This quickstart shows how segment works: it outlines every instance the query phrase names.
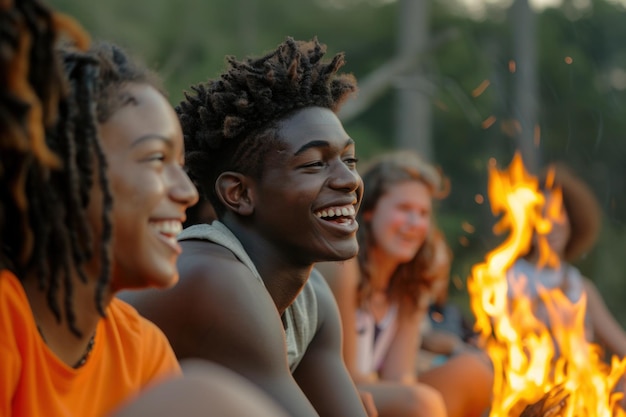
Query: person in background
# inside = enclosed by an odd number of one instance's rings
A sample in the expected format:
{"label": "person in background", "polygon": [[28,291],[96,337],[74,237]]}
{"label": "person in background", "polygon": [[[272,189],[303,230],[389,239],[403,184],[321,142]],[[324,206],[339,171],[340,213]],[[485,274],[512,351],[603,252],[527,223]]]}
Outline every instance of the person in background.
{"label": "person in background", "polygon": [[122,296],[166,333],[179,359],[202,358],[228,367],[261,388],[291,415],[302,417],[353,417],[367,414],[342,360],[340,321],[332,294],[323,278],[312,268],[315,262],[347,259],[357,254],[355,215],[362,197],[362,182],[356,170],[355,141],[345,131],[335,112],[357,88],[353,75],[337,73],[344,64],[343,54],[338,54],[328,61],[323,59],[327,48],[316,40],[299,41],[289,38],[261,58],[228,59],[228,69],[216,79],[194,86],[177,108],[185,137],[187,170],[203,197],[209,200],[218,218],[210,224],[199,224],[185,229],[179,237],[183,251],[178,263],[181,281],[166,292],[144,291],[127,293]]}
{"label": "person in background", "polygon": [[420,329],[434,295],[439,277],[447,272],[450,258],[445,251],[441,252],[443,235],[437,231],[433,217],[433,200],[444,197],[448,191],[448,183],[439,171],[413,152],[403,150],[387,153],[373,160],[363,172],[364,197],[361,209],[357,216],[360,226],[358,233],[360,247],[358,256],[344,262],[321,264],[317,266],[330,284],[338,303],[343,324],[344,340],[344,357],[351,375],[359,388],[371,393],[380,416],[479,416],[488,406],[491,393],[492,371],[486,359],[474,354],[457,355],[444,365],[424,373],[417,378],[416,366]]}
{"label": "person in background", "polygon": [[[546,263],[541,261],[538,246],[539,235],[536,230],[528,252],[519,257],[506,275],[509,286],[509,295],[514,303],[519,297],[529,298],[534,307],[536,317],[542,320],[551,329],[552,324],[545,305],[538,293],[540,287],[547,290],[560,289],[570,302],[577,302],[584,294],[586,298],[585,333],[589,342],[600,343],[610,354],[614,354],[621,358],[626,356],[626,333],[610,312],[596,286],[571,263],[578,260],[594,246],[600,230],[602,213],[593,191],[564,163],[555,163],[546,168],[540,178],[546,198],[544,214],[551,222],[551,228],[543,237],[556,257],[556,262]],[[546,208],[555,206],[559,211]]]}
{"label": "person in background", "polygon": [[[17,117],[17,129],[2,133],[2,235],[2,260],[0,276],[0,360],[3,368],[0,384],[5,390],[0,402],[0,415],[63,415],[102,416],[149,385],[180,374],[180,368],[167,340],[159,329],[114,296],[119,289],[151,286],[161,288],[172,285],[177,280],[176,261],[179,249],[174,237],[183,220],[185,209],[197,201],[197,191],[182,168],[183,148],[182,133],[174,111],[158,88],[152,73],[130,61],[125,53],[113,45],[101,43],[84,52],[70,46],[61,51],[64,74],[58,73],[55,81],[65,88],[56,91],[59,102],[42,104],[39,110],[58,109],[57,118],[47,123],[27,101],[21,110],[30,109],[30,117]],[[46,57],[46,61],[31,66],[36,73],[30,81],[33,88],[47,89],[47,71],[59,68],[55,53],[45,46],[32,56]],[[19,3],[26,19],[42,22],[59,22],[42,5]],[[20,109],[20,95],[11,95],[2,101],[10,109]],[[34,139],[45,125],[45,138]],[[28,132],[28,140],[19,142],[21,132]],[[47,159],[35,157],[35,150]]]}

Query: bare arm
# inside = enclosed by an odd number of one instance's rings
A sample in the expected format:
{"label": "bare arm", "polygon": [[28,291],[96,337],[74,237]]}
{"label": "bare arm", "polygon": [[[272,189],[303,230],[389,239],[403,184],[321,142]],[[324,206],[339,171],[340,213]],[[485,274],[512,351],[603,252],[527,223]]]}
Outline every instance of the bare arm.
{"label": "bare arm", "polygon": [[359,277],[359,269],[355,258],[342,262],[322,263],[315,266],[320,271],[328,283],[338,307],[342,329],[343,345],[342,349],[344,361],[349,372],[353,380],[357,383],[369,383],[373,382],[378,378],[374,375],[365,375],[360,372],[356,364],[357,350],[356,315],[357,307],[357,289]]}
{"label": "bare arm", "polygon": [[602,344],[606,345],[607,349],[612,353],[622,357],[626,356],[626,333],[608,309],[601,295],[593,283],[587,279],[584,279],[584,286],[587,296],[587,309],[590,315],[595,336]]}
{"label": "bare arm", "polygon": [[231,369],[262,389],[292,416],[318,417],[317,413],[292,376],[287,364],[287,356],[282,323],[272,300],[262,283],[226,249],[206,242],[183,242],[184,251],[179,260],[180,282],[172,289],[165,291],[141,292],[129,300],[141,313],[161,327],[168,337],[179,360],[191,358],[206,359]]}
{"label": "bare arm", "polygon": [[463,350],[471,348],[471,346],[466,344],[459,336],[451,332],[443,330],[436,330],[432,329],[422,336],[421,348],[431,352],[450,356],[451,355],[461,352]]}
{"label": "bare arm", "polygon": [[363,417],[367,415],[355,386],[352,381],[341,356],[341,326],[337,307],[332,294],[327,284],[318,272],[314,270],[309,279],[313,282],[318,303],[318,329],[302,360],[294,373],[295,378],[311,402],[322,417]]}
{"label": "bare arm", "polygon": [[426,313],[424,310],[408,311],[401,307],[398,314],[398,327],[395,336],[387,353],[381,369],[379,373],[382,380],[395,381],[405,383],[413,383],[416,381],[415,366],[416,358],[419,345],[419,326]]}

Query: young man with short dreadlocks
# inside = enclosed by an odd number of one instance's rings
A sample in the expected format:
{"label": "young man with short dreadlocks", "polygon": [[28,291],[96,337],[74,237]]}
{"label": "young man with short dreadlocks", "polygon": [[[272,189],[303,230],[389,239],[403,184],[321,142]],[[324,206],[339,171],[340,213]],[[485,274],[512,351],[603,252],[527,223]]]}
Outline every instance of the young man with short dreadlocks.
{"label": "young man with short dreadlocks", "polygon": [[161,327],[168,337],[179,359],[195,357],[209,359],[234,370],[262,388],[292,415],[300,417],[364,417],[366,413],[342,360],[340,324],[336,304],[323,278],[313,268],[314,262],[349,259],[357,254],[355,213],[362,198],[362,182],[356,170],[355,145],[335,114],[344,100],[357,89],[355,79],[350,75],[337,73],[345,61],[341,53],[329,61],[323,60],[326,48],[316,40],[301,42],[289,38],[264,57],[242,60],[228,59],[229,68],[221,77],[192,87],[193,91],[177,108],[185,138],[187,170],[203,197],[211,202],[219,219],[211,224],[198,224],[185,229],[179,237],[183,251],[178,263],[181,279],[175,287],[165,292],[143,292],[129,295],[129,299],[140,312]]}

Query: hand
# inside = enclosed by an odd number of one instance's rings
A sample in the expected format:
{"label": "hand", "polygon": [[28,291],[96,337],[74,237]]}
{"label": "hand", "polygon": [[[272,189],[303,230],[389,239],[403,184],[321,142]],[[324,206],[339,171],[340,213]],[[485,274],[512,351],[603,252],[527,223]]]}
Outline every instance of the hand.
{"label": "hand", "polygon": [[361,400],[365,408],[368,417],[378,417],[378,412],[375,405],[373,398],[373,397],[370,392],[366,391],[363,391],[359,390],[359,394],[361,398]]}
{"label": "hand", "polygon": [[566,404],[566,401],[569,396],[569,393],[565,391],[562,385],[557,385],[545,394],[540,400],[533,404],[528,405],[521,413],[519,417],[554,417],[559,416]]}

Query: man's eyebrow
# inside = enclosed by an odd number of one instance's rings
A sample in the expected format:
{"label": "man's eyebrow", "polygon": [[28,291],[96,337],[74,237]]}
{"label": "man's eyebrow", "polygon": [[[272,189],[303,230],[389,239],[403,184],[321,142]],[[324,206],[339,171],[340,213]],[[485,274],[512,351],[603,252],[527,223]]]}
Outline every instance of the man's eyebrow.
{"label": "man's eyebrow", "polygon": [[159,140],[164,142],[168,147],[173,148],[174,144],[172,139],[168,137],[158,134],[154,133],[150,133],[141,136],[133,140],[130,147],[135,147],[144,142],[150,140]]}
{"label": "man's eyebrow", "polygon": [[[296,156],[304,152],[309,149],[314,148],[330,147],[330,143],[328,141],[318,140],[314,140],[305,144],[298,149],[294,154],[294,156]],[[354,140],[350,138],[345,142],[344,148],[354,144]]]}

